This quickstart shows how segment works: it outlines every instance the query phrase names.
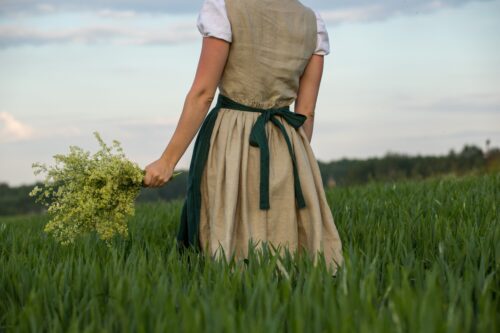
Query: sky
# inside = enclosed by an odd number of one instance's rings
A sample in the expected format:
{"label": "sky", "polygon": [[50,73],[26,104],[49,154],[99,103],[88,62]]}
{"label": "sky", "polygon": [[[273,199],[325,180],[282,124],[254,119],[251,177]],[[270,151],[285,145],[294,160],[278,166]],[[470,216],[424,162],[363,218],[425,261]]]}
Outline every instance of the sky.
{"label": "sky", "polygon": [[[119,140],[128,158],[143,167],[160,157],[176,127],[186,95],[193,81],[200,53],[202,37],[195,24],[203,0],[141,0],[35,1],[0,0],[0,181],[15,186],[42,180],[43,175],[33,175],[32,162],[53,163],[53,154],[68,154],[70,144],[94,152],[99,148],[93,132],[98,131],[106,142]],[[303,4],[319,11],[326,23],[332,52],[325,57],[324,71],[316,108],[314,129],[311,145],[317,159],[324,162],[346,158],[382,157],[386,152],[428,155],[447,154],[451,148],[458,152],[466,144],[473,144],[485,149],[485,140],[490,139],[492,146],[500,146],[500,44],[497,39],[500,28],[500,0],[463,0],[459,1],[397,0],[384,1],[362,0],[302,0]],[[188,168],[194,140],[175,168]]]}

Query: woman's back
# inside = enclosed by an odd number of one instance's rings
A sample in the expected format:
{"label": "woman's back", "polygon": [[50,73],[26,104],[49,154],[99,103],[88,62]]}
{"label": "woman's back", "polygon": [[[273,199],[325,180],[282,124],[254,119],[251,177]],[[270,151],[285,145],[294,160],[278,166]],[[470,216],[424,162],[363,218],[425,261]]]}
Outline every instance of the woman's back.
{"label": "woman's back", "polygon": [[221,93],[238,102],[251,106],[263,108],[280,107],[292,104],[296,97],[299,84],[299,79],[317,45],[317,22],[315,13],[309,8],[302,5],[299,1],[291,0],[266,1],[262,0],[225,0],[226,9],[231,28],[232,41],[227,62],[219,87]]}

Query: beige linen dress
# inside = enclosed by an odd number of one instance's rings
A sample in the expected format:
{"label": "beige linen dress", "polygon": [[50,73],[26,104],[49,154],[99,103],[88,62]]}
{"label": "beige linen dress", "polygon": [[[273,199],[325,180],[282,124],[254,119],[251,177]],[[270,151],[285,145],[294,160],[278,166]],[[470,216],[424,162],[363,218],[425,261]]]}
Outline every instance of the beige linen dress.
{"label": "beige linen dress", "polygon": [[320,250],[334,273],[343,262],[342,244],[327,201],[318,164],[301,124],[306,117],[288,110],[298,95],[299,80],[316,47],[317,30],[316,13],[296,0],[225,0],[227,15],[231,24],[232,38],[228,58],[219,87],[217,105],[208,114],[197,136],[190,166],[186,199],[182,210],[181,223],[177,240],[181,246],[193,246],[216,257],[223,253],[227,257],[246,258],[250,240],[259,247],[267,243],[294,251],[307,250],[316,260]]}

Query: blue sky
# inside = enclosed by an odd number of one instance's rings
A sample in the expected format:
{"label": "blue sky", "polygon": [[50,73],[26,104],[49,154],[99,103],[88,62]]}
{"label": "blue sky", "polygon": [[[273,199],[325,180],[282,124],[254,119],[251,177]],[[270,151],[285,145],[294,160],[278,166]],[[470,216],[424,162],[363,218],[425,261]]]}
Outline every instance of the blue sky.
{"label": "blue sky", "polygon": [[[53,154],[67,153],[70,144],[94,151],[98,145],[91,132],[99,131],[106,142],[116,139],[121,142],[128,157],[143,167],[160,156],[173,133],[196,69],[202,38],[196,27],[196,17],[203,1],[174,0],[31,1],[3,0],[0,8],[0,181],[15,185],[31,183],[42,177],[33,175],[31,162],[52,163]],[[483,146],[488,137],[494,146],[500,146],[500,44],[497,39],[500,28],[500,1],[362,1],[305,0],[301,3],[318,10],[325,19],[330,38],[331,53],[325,57],[325,69],[317,105],[312,147],[318,160],[328,161],[344,157],[359,158],[382,156],[388,151],[413,154],[445,154],[451,149],[460,150],[465,143]],[[193,141],[177,167],[187,169],[192,153]]]}

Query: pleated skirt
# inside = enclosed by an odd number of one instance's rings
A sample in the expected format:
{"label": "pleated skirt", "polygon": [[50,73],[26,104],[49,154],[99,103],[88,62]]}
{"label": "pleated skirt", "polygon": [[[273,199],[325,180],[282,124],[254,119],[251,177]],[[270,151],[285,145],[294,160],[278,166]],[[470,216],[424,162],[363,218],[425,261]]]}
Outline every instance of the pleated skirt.
{"label": "pleated skirt", "polygon": [[237,259],[244,259],[248,255],[250,241],[258,248],[266,243],[282,249],[286,248],[293,253],[305,251],[311,255],[316,263],[320,252],[335,274],[338,268],[343,262],[342,243],[327,201],[318,164],[303,128],[294,128],[280,116],[275,117],[284,127],[292,145],[296,161],[296,166],[306,206],[300,209],[296,207],[294,193],[293,163],[284,136],[277,126],[269,121],[265,126],[269,150],[269,209],[260,209],[259,204],[260,187],[260,150],[249,143],[251,130],[260,113],[224,108],[220,108],[213,125],[205,166],[201,175],[199,189],[201,196],[198,231],[199,241],[202,251],[215,257],[223,255],[229,260],[233,256]]}

